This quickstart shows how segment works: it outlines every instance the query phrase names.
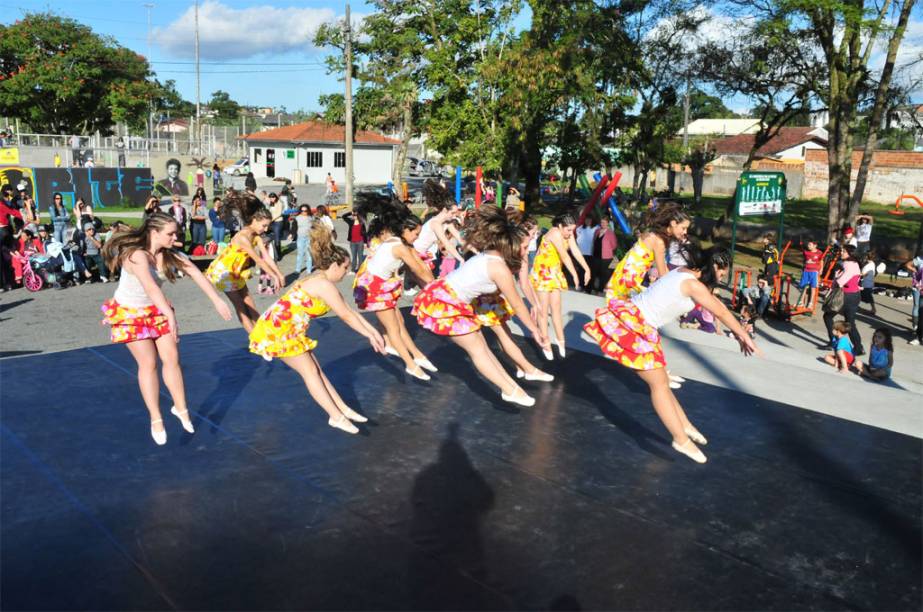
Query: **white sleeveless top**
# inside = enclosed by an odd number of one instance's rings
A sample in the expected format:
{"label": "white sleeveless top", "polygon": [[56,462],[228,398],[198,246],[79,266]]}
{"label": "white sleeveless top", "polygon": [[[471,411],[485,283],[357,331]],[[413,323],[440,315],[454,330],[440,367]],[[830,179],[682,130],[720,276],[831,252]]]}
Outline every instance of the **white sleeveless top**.
{"label": "white sleeveless top", "polygon": [[455,270],[448,274],[445,281],[455,292],[462,301],[470,302],[481,295],[493,293],[498,290],[496,285],[488,276],[488,264],[490,260],[503,261],[499,256],[481,253],[472,257]]}
{"label": "white sleeveless top", "polygon": [[683,281],[696,278],[693,274],[675,269],[659,279],[648,288],[632,297],[632,301],[639,309],[647,324],[655,328],[659,328],[695,308],[695,302],[689,297],[682,294],[681,287]]}
{"label": "white sleeveless top", "polygon": [[372,258],[368,263],[367,268],[368,272],[381,279],[389,279],[395,275],[400,268],[403,262],[400,258],[396,258],[393,254],[393,247],[401,243],[400,238],[390,238],[379,245]]}
{"label": "white sleeveless top", "polygon": [[[123,268],[120,275],[119,284],[113,296],[115,301],[124,306],[137,308],[153,305],[153,302],[144,289],[137,276]],[[159,288],[163,285],[164,277],[152,264],[149,268],[152,276]]]}
{"label": "white sleeveless top", "polygon": [[434,256],[438,250],[436,247],[437,237],[432,227],[433,218],[424,223],[420,233],[413,244],[414,249],[421,253],[431,252]]}

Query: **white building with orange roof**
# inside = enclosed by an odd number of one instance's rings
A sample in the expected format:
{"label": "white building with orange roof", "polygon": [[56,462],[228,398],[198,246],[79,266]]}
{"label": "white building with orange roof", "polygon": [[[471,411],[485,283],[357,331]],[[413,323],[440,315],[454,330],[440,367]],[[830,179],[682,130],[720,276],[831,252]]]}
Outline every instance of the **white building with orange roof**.
{"label": "white building with orange roof", "polygon": [[[251,170],[256,178],[288,178],[294,182],[323,183],[328,173],[341,186],[345,181],[345,129],[343,125],[330,124],[319,121],[309,121],[303,123],[271,129],[242,136],[247,144]],[[391,180],[393,163],[396,156],[395,149],[399,141],[374,132],[358,130],[354,134],[353,157],[353,171],[355,184],[384,184]]]}

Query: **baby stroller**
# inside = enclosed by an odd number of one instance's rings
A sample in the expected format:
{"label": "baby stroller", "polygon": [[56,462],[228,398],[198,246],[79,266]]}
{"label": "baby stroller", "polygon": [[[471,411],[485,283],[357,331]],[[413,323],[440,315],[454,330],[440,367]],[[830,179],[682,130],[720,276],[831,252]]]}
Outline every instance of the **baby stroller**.
{"label": "baby stroller", "polygon": [[32,250],[28,250],[21,254],[17,252],[12,253],[13,259],[18,262],[22,270],[22,283],[25,288],[31,292],[36,292],[41,290],[45,283],[44,279],[38,272],[34,266],[39,265],[37,261],[32,261],[35,254]]}
{"label": "baby stroller", "polygon": [[59,290],[75,283],[73,276],[75,269],[74,261],[70,251],[58,242],[49,242],[46,247],[46,254],[34,254],[30,259],[30,266],[43,280],[45,284],[49,284]]}

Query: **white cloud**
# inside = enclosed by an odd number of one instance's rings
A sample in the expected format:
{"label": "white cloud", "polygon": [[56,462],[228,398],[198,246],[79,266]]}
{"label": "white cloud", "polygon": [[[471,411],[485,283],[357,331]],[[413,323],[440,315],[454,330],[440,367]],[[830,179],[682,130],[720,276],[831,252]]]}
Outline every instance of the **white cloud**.
{"label": "white cloud", "polygon": [[[261,54],[314,50],[313,37],[320,24],[334,20],[338,15],[330,8],[279,8],[271,6],[260,6],[242,9],[228,7],[217,0],[206,0],[199,5],[199,34],[200,56],[202,60],[225,60],[249,58]],[[194,58],[194,8],[190,7],[168,26],[155,29],[152,38],[164,53],[173,57]]]}

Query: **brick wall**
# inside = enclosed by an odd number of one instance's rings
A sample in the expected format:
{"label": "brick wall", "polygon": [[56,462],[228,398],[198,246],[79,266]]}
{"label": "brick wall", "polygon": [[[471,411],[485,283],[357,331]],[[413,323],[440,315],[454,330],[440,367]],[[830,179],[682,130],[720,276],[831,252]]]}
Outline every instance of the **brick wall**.
{"label": "brick wall", "polygon": [[[884,203],[893,203],[901,194],[909,194],[923,197],[923,152],[897,151],[875,151],[873,155],[863,199]],[[827,197],[828,178],[827,151],[821,150],[807,150],[804,167],[804,182],[802,195],[806,198]],[[862,155],[862,151],[854,151],[852,157],[852,184],[854,185]]]}

